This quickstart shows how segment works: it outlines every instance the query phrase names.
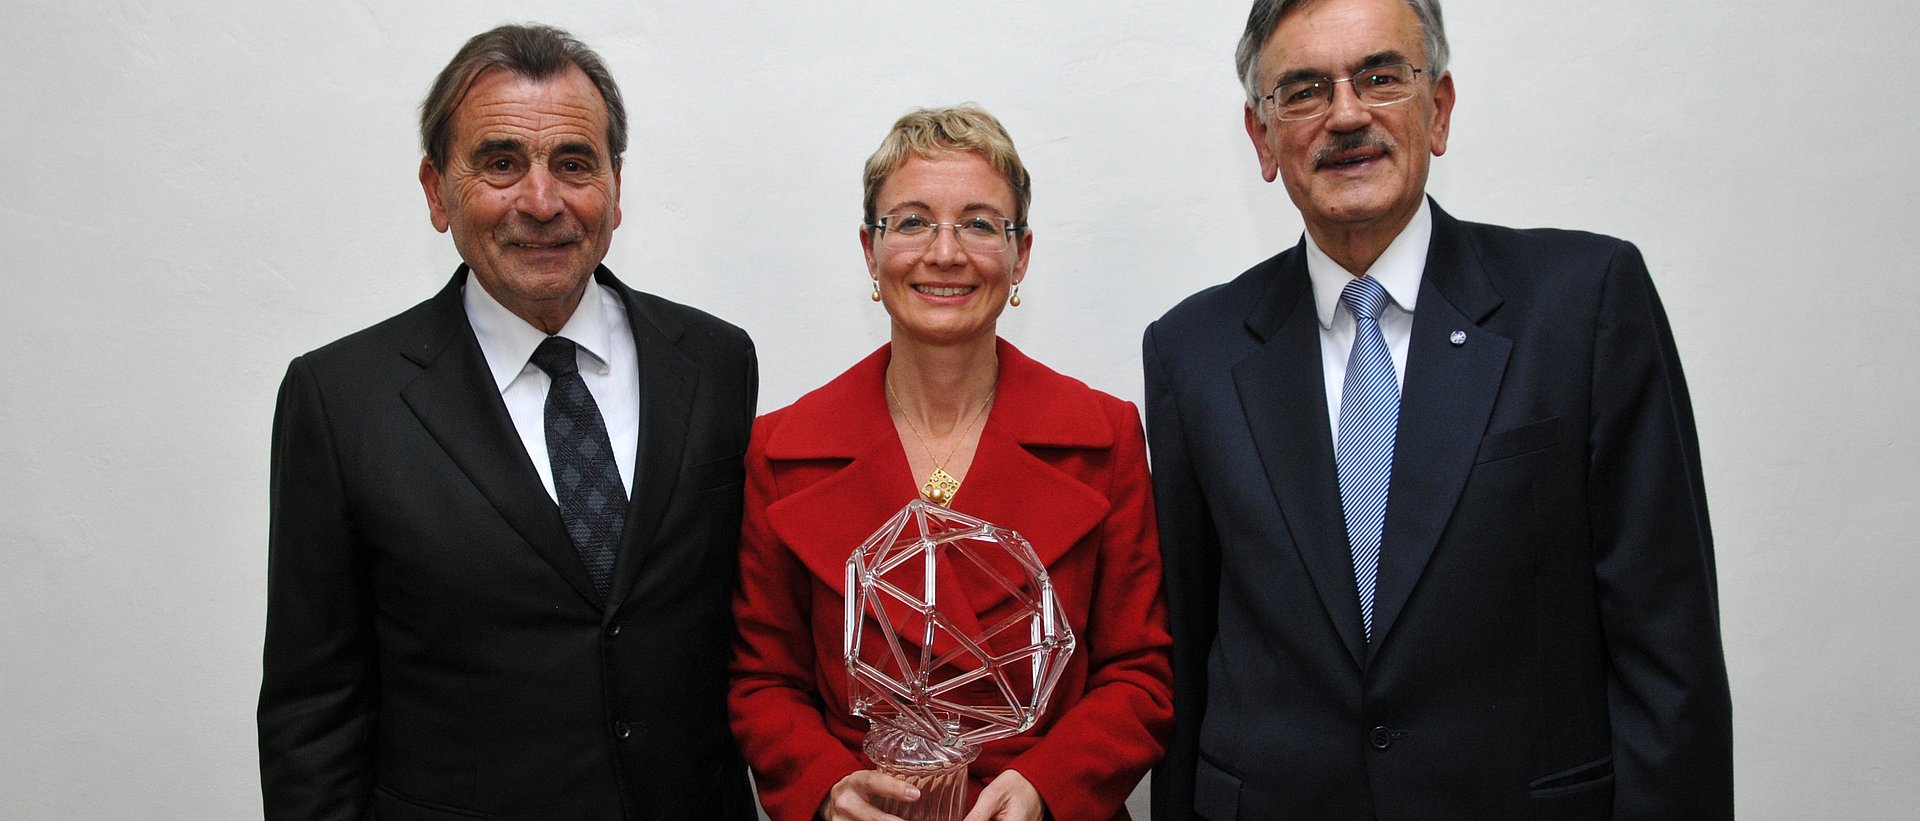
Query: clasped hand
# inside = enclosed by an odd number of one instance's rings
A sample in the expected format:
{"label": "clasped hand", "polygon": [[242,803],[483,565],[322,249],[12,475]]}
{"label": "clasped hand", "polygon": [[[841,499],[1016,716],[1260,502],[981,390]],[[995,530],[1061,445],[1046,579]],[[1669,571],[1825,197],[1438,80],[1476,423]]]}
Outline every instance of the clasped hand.
{"label": "clasped hand", "polygon": [[[819,815],[825,821],[903,821],[897,817],[877,809],[873,803],[883,800],[912,801],[920,798],[920,791],[908,783],[875,770],[863,770],[849,775],[837,782],[830,791]],[[1040,821],[1044,814],[1044,804],[1036,789],[1018,771],[1008,770],[998,775],[985,789],[963,821]]]}

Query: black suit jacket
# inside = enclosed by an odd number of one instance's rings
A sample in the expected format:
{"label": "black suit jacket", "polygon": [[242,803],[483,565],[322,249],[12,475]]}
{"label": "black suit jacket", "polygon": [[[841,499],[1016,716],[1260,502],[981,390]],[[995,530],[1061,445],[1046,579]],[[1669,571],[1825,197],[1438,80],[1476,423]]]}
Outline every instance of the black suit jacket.
{"label": "black suit jacket", "polygon": [[1176,735],[1168,757],[1153,777],[1155,819],[1726,818],[1732,814],[1730,706],[1719,633],[1712,549],[1693,416],[1670,330],[1639,252],[1621,240],[1577,232],[1512,229],[1458,222],[1435,207],[1432,242],[1414,316],[1378,577],[1373,642],[1364,639],[1338,492],[1316,314],[1302,245],[1181,303],[1148,329],[1144,343],[1150,438],[1175,651]]}
{"label": "black suit jacket", "polygon": [[268,615],[258,723],[267,818],[752,819],[751,791],[728,729],[725,690],[745,451],[756,402],[757,368],[752,343],[742,331],[704,313],[626,288],[602,267],[595,276],[625,300],[638,355],[641,406],[634,489],[609,597],[601,602],[508,416],[461,304],[464,265],[440,294],[398,316],[294,360],[281,388],[273,433]]}

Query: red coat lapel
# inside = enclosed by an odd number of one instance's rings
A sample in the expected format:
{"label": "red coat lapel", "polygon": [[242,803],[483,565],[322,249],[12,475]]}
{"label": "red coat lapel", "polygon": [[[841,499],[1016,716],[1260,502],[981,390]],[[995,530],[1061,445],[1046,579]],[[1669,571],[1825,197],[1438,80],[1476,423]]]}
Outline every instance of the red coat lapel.
{"label": "red coat lapel", "polygon": [[[882,380],[891,349],[884,346],[840,376],[790,406],[765,447],[778,483],[786,470],[807,465],[832,470],[828,475],[789,493],[769,506],[766,517],[781,541],[829,588],[842,589],[849,555],[917,494],[918,480],[910,475],[904,452],[888,414]],[[1109,509],[1105,494],[1074,479],[1041,458],[1051,449],[1111,449],[1116,435],[1085,385],[1046,368],[1001,339],[998,346],[1000,367],[996,402],[987,419],[966,482],[954,501],[954,509],[1020,533],[1029,541],[1043,565],[1051,565],[1102,521]],[[981,613],[989,624],[1011,594],[995,586],[964,589],[943,583],[938,595],[957,604],[940,609],[955,620],[955,628],[977,635]],[[999,572],[1018,579],[1020,570],[1011,558],[991,552],[983,554]]]}

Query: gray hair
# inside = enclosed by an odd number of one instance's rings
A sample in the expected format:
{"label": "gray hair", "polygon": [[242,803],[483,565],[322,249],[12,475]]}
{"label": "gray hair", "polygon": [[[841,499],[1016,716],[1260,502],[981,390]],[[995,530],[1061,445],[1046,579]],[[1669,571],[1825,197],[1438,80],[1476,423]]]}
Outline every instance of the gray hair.
{"label": "gray hair", "polygon": [[608,114],[607,138],[613,169],[618,172],[627,143],[627,119],[619,89],[599,55],[561,29],[539,24],[503,25],[470,38],[438,76],[421,106],[421,142],[426,156],[435,167],[444,169],[451,138],[453,114],[477,77],[492,69],[504,69],[529,80],[540,81],[556,76],[572,65],[581,69],[598,90]]}
{"label": "gray hair", "polygon": [[[1264,120],[1265,114],[1258,102],[1264,95],[1259,87],[1259,53],[1285,16],[1314,0],[1255,0],[1248,18],[1247,26],[1236,48],[1236,65],[1248,97],[1248,103]],[[1429,69],[1435,82],[1446,72],[1449,57],[1439,0],[1404,0],[1418,18],[1428,65],[1423,68]]]}

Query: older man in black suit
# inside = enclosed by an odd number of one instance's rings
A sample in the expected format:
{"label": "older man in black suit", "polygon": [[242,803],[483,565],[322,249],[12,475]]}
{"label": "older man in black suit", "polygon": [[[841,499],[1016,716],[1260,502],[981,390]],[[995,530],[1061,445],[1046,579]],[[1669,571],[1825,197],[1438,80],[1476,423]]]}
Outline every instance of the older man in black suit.
{"label": "older man in black suit", "polygon": [[1622,240],[1567,231],[1509,229],[1454,220],[1424,196],[1429,161],[1445,151],[1455,94],[1436,0],[1262,0],[1255,3],[1238,56],[1249,99],[1244,118],[1266,180],[1282,179],[1308,230],[1299,245],[1171,309],[1144,337],[1149,427],[1175,650],[1176,737],[1153,782],[1155,819],[1707,819],[1732,817],[1731,728],[1709,528],[1694,425],[1672,335],[1639,253]]}
{"label": "older man in black suit", "polygon": [[265,809],[269,818],[753,819],[745,770],[729,735],[724,697],[731,625],[728,603],[741,510],[742,461],[756,402],[756,356],[747,335],[710,315],[627,288],[600,264],[620,219],[619,182],[627,125],[618,90],[598,56],[563,32],[542,26],[505,26],[472,38],[440,75],[423,107],[421,181],[435,228],[451,233],[464,263],[438,295],[400,315],[294,360],[281,389],[273,436],[268,616],[258,722]]}

